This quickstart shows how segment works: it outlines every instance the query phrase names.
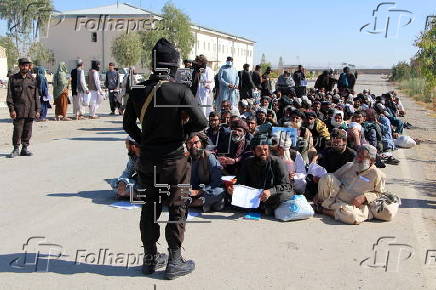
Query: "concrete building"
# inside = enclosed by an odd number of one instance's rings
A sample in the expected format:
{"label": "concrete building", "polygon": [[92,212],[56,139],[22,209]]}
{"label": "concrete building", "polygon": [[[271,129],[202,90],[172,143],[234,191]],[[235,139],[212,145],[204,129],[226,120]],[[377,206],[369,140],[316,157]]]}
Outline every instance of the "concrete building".
{"label": "concrete building", "polygon": [[[123,3],[100,7],[87,9],[65,11],[51,18],[46,35],[41,36],[40,40],[45,46],[53,51],[57,62],[64,61],[73,67],[74,61],[79,58],[83,60],[88,69],[92,60],[99,60],[106,69],[109,62],[116,62],[111,53],[112,42],[118,35],[132,31],[148,31],[153,28],[155,23],[161,19],[159,15],[152,12]],[[189,58],[194,59],[196,55],[204,54],[207,58],[212,69],[217,70],[225,61],[227,56],[233,56],[236,69],[242,69],[243,64],[247,63],[253,66],[254,41],[241,37],[196,25],[191,25],[195,40]],[[141,71],[141,64],[136,64],[137,70]]]}
{"label": "concrete building", "polygon": [[0,46],[0,80],[4,80],[7,78],[8,66],[7,62],[6,49]]}

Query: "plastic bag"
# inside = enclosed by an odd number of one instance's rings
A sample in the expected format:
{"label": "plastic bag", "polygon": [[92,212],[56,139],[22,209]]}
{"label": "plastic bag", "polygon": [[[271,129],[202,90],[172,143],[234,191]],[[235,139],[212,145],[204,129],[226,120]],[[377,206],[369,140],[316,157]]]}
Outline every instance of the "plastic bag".
{"label": "plastic bag", "polygon": [[85,107],[89,106],[91,97],[91,94],[90,93],[86,94],[87,93],[83,94],[82,95],[81,101],[82,105],[83,106],[87,106]]}
{"label": "plastic bag", "polygon": [[401,136],[394,140],[394,144],[398,147],[405,148],[411,148],[415,146],[416,144],[415,139],[414,141],[411,137],[404,135]]}
{"label": "plastic bag", "polygon": [[293,195],[290,200],[284,202],[275,210],[275,218],[283,221],[298,220],[311,218],[314,214],[313,209],[306,199],[304,195]]}

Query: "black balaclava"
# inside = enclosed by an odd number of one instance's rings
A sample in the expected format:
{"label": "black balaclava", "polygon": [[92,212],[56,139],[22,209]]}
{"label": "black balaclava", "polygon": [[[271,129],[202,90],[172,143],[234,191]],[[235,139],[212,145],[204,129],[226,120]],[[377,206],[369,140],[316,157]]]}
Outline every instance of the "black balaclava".
{"label": "black balaclava", "polygon": [[164,38],[160,38],[152,49],[153,71],[157,74],[165,74],[155,70],[158,68],[166,68],[170,70],[170,75],[174,77],[176,70],[177,70],[180,57],[180,55],[175,46],[166,39]]}

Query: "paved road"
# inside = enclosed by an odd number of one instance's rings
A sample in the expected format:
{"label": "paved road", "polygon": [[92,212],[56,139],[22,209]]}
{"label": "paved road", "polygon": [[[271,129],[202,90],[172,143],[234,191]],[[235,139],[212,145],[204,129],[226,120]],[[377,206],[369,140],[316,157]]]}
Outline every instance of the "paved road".
{"label": "paved road", "polygon": [[[401,196],[403,203],[397,218],[391,222],[367,222],[357,226],[344,225],[324,216],[316,216],[309,220],[284,223],[266,219],[259,221],[242,220],[240,214],[226,213],[207,214],[192,221],[210,221],[210,223],[188,224],[185,244],[185,256],[194,258],[198,268],[193,274],[174,281],[164,281],[161,271],[149,277],[142,276],[137,260],[141,250],[138,222],[140,209],[125,210],[108,207],[114,200],[105,180],[119,175],[127,159],[123,143],[125,135],[121,128],[121,118],[105,116],[98,120],[91,121],[38,123],[35,127],[34,157],[10,159],[0,157],[1,184],[0,229],[2,236],[0,250],[0,289],[287,289],[436,289],[436,184],[427,173],[435,166],[436,119],[424,119],[427,112],[406,98],[405,103],[410,109],[408,118],[419,128],[406,133],[427,138],[425,143],[413,149],[395,152],[402,164],[385,168],[389,190]],[[4,111],[0,111],[0,153],[2,157],[10,151],[10,124]],[[378,76],[361,75],[358,81],[358,89],[370,88],[376,93],[385,92],[389,86]],[[49,261],[41,257],[36,264],[34,252],[46,253],[49,247],[53,256],[63,254]],[[375,249],[378,256],[375,264],[373,246],[381,237],[393,237],[382,240]],[[166,245],[163,239],[158,248],[165,250]],[[387,264],[383,262],[388,249],[389,257]],[[125,267],[128,255],[129,267]],[[108,112],[106,103],[103,111]]]}

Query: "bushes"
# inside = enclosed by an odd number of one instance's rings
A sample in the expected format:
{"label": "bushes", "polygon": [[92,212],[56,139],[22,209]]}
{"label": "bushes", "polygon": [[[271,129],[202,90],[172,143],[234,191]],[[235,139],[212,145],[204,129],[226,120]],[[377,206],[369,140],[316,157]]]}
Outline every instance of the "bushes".
{"label": "bushes", "polygon": [[423,32],[418,38],[414,45],[418,47],[418,51],[415,56],[411,59],[410,64],[406,62],[401,62],[392,67],[391,81],[398,81],[401,89],[405,90],[413,97],[419,100],[436,105],[436,24],[430,29]]}

